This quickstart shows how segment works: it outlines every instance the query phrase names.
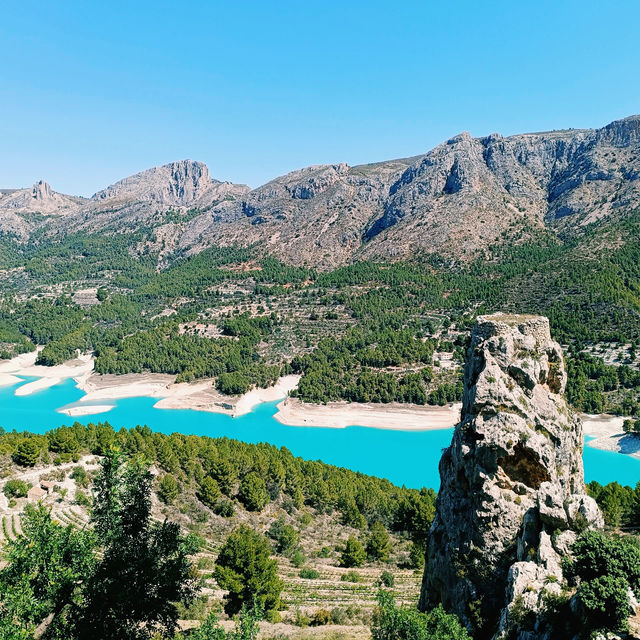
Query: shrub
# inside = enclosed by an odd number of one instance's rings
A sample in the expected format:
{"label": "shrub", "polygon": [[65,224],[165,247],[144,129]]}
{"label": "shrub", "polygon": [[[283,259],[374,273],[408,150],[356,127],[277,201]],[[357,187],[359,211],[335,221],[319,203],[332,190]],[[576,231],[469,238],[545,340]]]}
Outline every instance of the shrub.
{"label": "shrub", "polygon": [[425,560],[425,551],[421,544],[414,541],[411,545],[409,553],[409,561],[412,568],[420,569],[424,566]]}
{"label": "shrub", "polygon": [[294,567],[299,568],[303,566],[306,561],[306,556],[302,551],[298,550],[293,553],[291,557],[291,562]]}
{"label": "shrub", "polygon": [[339,607],[336,607],[331,610],[331,621],[336,625],[346,625],[349,621],[349,617],[347,613],[344,609]]}
{"label": "shrub", "polygon": [[367,542],[366,551],[368,557],[377,560],[387,560],[389,556],[391,548],[391,543],[389,534],[382,523],[376,521],[372,526]]}
{"label": "shrub", "polygon": [[413,607],[397,607],[390,593],[381,591],[378,596],[378,607],[371,630],[372,634],[372,640],[471,640],[466,630],[455,615],[447,614],[440,605],[428,613],[421,613]]}
{"label": "shrub", "polygon": [[363,565],[366,559],[366,553],[360,541],[354,536],[349,536],[341,555],[341,565],[348,568],[353,567],[359,567]]}
{"label": "shrub", "polygon": [[217,616],[212,612],[199,628],[188,635],[190,640],[256,640],[259,633],[259,621],[263,616],[262,610],[258,607],[251,609],[243,607],[232,631],[226,632],[223,627],[219,626]]}
{"label": "shrub", "polygon": [[629,588],[635,593],[640,592],[640,549],[636,540],[630,537],[619,538],[611,537],[596,531],[587,531],[582,534],[573,545],[574,560],[564,562],[564,569],[569,579],[578,583],[577,596],[582,605],[587,628],[614,632],[627,630],[628,618],[631,612],[628,595]]}
{"label": "shrub", "polygon": [[283,585],[277,575],[277,562],[270,557],[271,551],[269,542],[265,536],[243,524],[231,533],[224,544],[216,561],[215,577],[221,588],[227,590],[225,610],[230,616],[240,611],[243,605],[259,605],[266,611],[277,611],[280,605],[280,595]]}
{"label": "shrub", "polygon": [[284,518],[278,518],[271,526],[268,532],[269,537],[275,542],[275,547],[277,552],[287,555],[293,552],[299,542],[299,535],[293,526],[285,523]]}
{"label": "shrub", "polygon": [[319,573],[317,570],[309,568],[302,568],[299,573],[299,577],[305,579],[318,579],[319,577]]}
{"label": "shrub", "polygon": [[83,490],[77,489],[75,495],[75,499],[74,501],[76,505],[84,506],[87,507],[91,506],[91,500]]}
{"label": "shrub", "polygon": [[39,458],[41,450],[41,447],[38,443],[35,438],[28,438],[19,443],[13,456],[13,459],[15,463],[21,466],[34,466],[37,462]]}
{"label": "shrub", "polygon": [[393,574],[388,571],[383,571],[378,581],[379,585],[389,588],[393,587],[395,583],[395,578]]}
{"label": "shrub", "polygon": [[325,609],[318,609],[314,614],[311,620],[311,626],[323,626],[329,624],[331,621],[331,612]]}
{"label": "shrub", "polygon": [[230,518],[234,515],[235,509],[233,503],[229,500],[221,500],[214,509],[214,512],[218,515],[226,518]]}
{"label": "shrub", "polygon": [[360,576],[356,571],[352,570],[347,572],[341,576],[341,581],[345,582],[358,583],[360,582]]}
{"label": "shrub", "polygon": [[70,475],[71,478],[75,480],[76,484],[79,486],[84,487],[88,486],[89,482],[88,475],[84,467],[80,466],[75,466]]}
{"label": "shrub", "polygon": [[604,575],[595,579],[586,581],[580,585],[578,594],[585,611],[588,626],[593,629],[604,629],[616,631],[622,631],[628,629],[628,618],[633,612],[629,603],[628,584],[624,577],[620,576]]}
{"label": "shrub", "polygon": [[197,496],[203,504],[215,510],[215,508],[221,496],[220,488],[217,482],[210,476],[206,476],[201,482]]}
{"label": "shrub", "polygon": [[178,496],[179,490],[179,486],[175,477],[171,474],[166,474],[159,480],[157,493],[160,500],[167,504],[172,504]]}
{"label": "shrub", "polygon": [[296,610],[295,618],[293,622],[297,627],[305,628],[309,626],[311,622],[310,618],[298,608]]}
{"label": "shrub", "polygon": [[26,497],[31,485],[25,482],[20,480],[15,479],[7,481],[3,489],[3,492],[7,498],[15,498]]}

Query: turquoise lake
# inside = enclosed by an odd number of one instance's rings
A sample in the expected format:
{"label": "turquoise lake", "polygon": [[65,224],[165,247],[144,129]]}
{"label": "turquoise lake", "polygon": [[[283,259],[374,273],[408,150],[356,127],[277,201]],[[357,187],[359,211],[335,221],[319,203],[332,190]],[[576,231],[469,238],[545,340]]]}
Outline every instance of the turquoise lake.
{"label": "turquoise lake", "polygon": [[[189,410],[153,409],[156,399],[141,397],[101,403],[117,405],[111,411],[93,416],[69,417],[56,411],[60,407],[77,401],[84,395],[69,378],[60,384],[28,396],[14,395],[17,385],[0,388],[0,426],[7,430],[25,430],[42,433],[54,427],[73,423],[108,422],[116,428],[143,425],[164,433],[176,432],[214,437],[230,437],[250,443],[267,442],[279,447],[285,446],[295,455],[308,459],[319,460],[388,479],[396,484],[416,488],[425,486],[437,489],[439,485],[438,463],[443,449],[449,445],[453,429],[415,432],[407,432],[354,426],[343,429],[284,426],[274,419],[277,402],[263,403],[247,415],[235,418],[225,415]],[[621,454],[584,447],[585,476],[587,481],[596,480],[602,484],[614,481],[633,486],[640,480],[640,461]]]}

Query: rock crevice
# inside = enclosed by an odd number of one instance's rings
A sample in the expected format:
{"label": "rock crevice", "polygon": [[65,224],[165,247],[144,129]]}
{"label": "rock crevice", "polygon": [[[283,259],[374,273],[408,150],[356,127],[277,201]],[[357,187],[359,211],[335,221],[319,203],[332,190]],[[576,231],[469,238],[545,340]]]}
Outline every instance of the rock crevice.
{"label": "rock crevice", "polygon": [[[441,602],[480,637],[517,637],[517,625],[511,614],[515,603],[534,613],[540,611],[547,593],[562,589],[562,559],[579,532],[586,527],[603,527],[603,518],[594,500],[585,494],[582,458],[583,436],[581,422],[570,413],[562,395],[566,382],[562,348],[551,339],[548,320],[542,317],[498,315],[479,317],[472,333],[465,366],[465,389],[461,420],[440,463],[441,486],[429,542],[420,601],[422,610]],[[548,637],[548,630],[541,629],[538,635],[528,635],[529,640]]]}

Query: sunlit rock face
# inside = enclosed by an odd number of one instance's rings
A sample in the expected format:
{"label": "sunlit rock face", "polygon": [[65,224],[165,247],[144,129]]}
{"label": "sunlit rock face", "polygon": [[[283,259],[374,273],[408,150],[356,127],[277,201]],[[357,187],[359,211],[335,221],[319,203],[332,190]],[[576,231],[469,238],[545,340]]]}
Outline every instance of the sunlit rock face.
{"label": "sunlit rock face", "polygon": [[[603,527],[602,516],[594,500],[585,494],[582,457],[583,434],[581,421],[569,411],[563,396],[566,378],[562,349],[551,337],[547,318],[498,314],[479,318],[472,332],[465,365],[465,389],[461,420],[440,463],[441,486],[429,542],[420,603],[423,610],[440,602],[449,610],[454,612],[480,637],[519,637],[514,621],[510,619],[510,606],[517,600],[521,606],[535,613],[541,609],[543,590],[559,591],[563,579],[561,563],[579,531],[587,527]],[[542,628],[527,639],[546,638],[549,631]]]}

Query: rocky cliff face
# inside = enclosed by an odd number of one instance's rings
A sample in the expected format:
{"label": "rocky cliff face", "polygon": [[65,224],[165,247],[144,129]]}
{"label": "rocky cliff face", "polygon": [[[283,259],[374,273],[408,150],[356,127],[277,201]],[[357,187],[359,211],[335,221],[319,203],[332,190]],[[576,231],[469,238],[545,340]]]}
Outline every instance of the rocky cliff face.
{"label": "rocky cliff face", "polygon": [[[473,330],[465,367],[465,389],[461,421],[456,427],[450,447],[444,452],[440,464],[441,486],[430,536],[420,603],[423,609],[441,602],[448,610],[453,611],[480,637],[517,637],[517,622],[512,614],[514,605],[538,612],[545,592],[559,591],[563,580],[561,564],[577,534],[586,527],[603,527],[603,518],[594,500],[585,495],[582,458],[583,436],[581,422],[569,412],[563,397],[565,374],[562,350],[551,338],[547,318],[498,315],[480,317]],[[548,638],[547,630],[541,628],[538,634],[526,636],[528,640]]]}
{"label": "rocky cliff face", "polygon": [[247,245],[257,244],[261,252],[274,254],[289,262],[325,267],[333,267],[347,263],[361,248],[364,229],[381,210],[390,187],[410,164],[410,159],[353,167],[343,164],[314,166],[292,172],[252,191],[234,202],[226,202],[212,209],[189,224],[180,240],[180,246],[193,252],[210,246]]}
{"label": "rocky cliff face", "polygon": [[349,168],[346,164],[311,167],[281,177],[230,203],[216,207],[189,223],[179,241],[181,248],[194,252],[206,247],[232,244],[253,245],[290,263],[329,267],[346,263],[354,259],[409,259],[435,252],[458,260],[475,257],[491,244],[520,235],[522,229],[546,229],[561,235],[573,234],[586,224],[626,214],[640,205],[640,117],[633,116],[598,130],[571,130],[504,137],[496,133],[479,139],[463,132],[419,157]]}
{"label": "rocky cliff face", "polygon": [[22,189],[6,190],[0,193],[0,212],[11,211],[18,213],[39,213],[45,215],[63,214],[76,208],[84,199],[65,195],[55,192],[47,182],[40,180],[30,188]]}
{"label": "rocky cliff face", "polygon": [[[155,202],[159,207],[172,206],[193,206],[197,204],[204,206],[211,203],[214,199],[208,202],[208,196],[212,195],[212,191],[218,191],[223,184],[231,187],[230,183],[223,183],[211,178],[207,167],[204,163],[190,160],[183,160],[147,170],[124,179],[95,194],[92,199],[99,202],[104,200],[132,202]],[[243,192],[242,185],[233,185]]]}
{"label": "rocky cliff face", "polygon": [[638,132],[640,117],[633,116],[598,130],[573,130],[517,135],[508,138],[495,133],[482,138],[472,138],[465,132],[440,145],[411,165],[392,187],[384,205],[384,213],[368,228],[363,253],[368,256],[388,254],[388,247],[398,246],[405,239],[406,254],[437,251],[457,257],[474,254],[498,239],[511,228],[518,228],[523,222],[565,234],[603,218],[637,208],[640,203],[640,136]]}
{"label": "rocky cliff face", "polygon": [[96,233],[105,231],[109,232],[136,231],[141,227],[154,228],[169,250],[176,245],[182,228],[174,223],[167,225],[165,215],[169,210],[184,214],[188,209],[196,209],[203,212],[222,202],[231,201],[250,191],[247,186],[213,180],[205,163],[188,160],[183,160],[146,170],[117,182],[93,195],[91,199],[71,213],[62,223],[49,225],[49,234],[56,235],[72,232]]}
{"label": "rocky cliff face", "polygon": [[[620,217],[640,207],[640,116],[632,116],[598,129],[545,132],[504,137],[496,133],[477,139],[463,132],[420,156],[352,167],[344,163],[307,167],[278,178],[256,189],[212,179],[205,164],[187,160],[153,168],[120,181],[95,194],[88,202],[72,201],[64,222],[46,222],[53,237],[76,232],[117,232],[155,228],[165,250],[195,253],[212,246],[254,246],[257,253],[276,255],[285,262],[327,268],[342,265],[357,259],[409,259],[433,253],[460,261],[480,256],[491,244],[515,241],[535,229],[545,229],[563,236],[574,234],[587,224]],[[0,196],[0,230],[25,223],[16,217],[13,195]],[[197,210],[198,214],[172,220],[168,227],[165,212]],[[41,212],[50,198],[44,187],[37,195]],[[34,204],[30,190],[27,197],[29,208]]]}

